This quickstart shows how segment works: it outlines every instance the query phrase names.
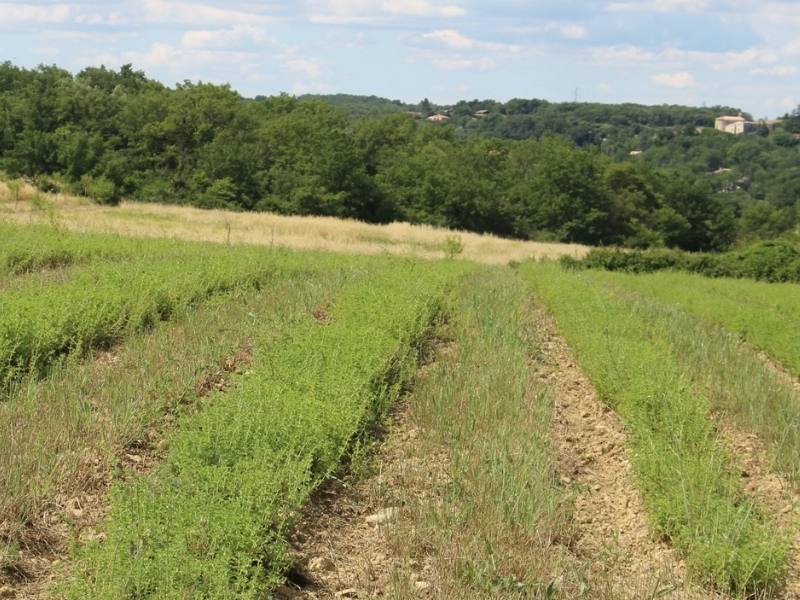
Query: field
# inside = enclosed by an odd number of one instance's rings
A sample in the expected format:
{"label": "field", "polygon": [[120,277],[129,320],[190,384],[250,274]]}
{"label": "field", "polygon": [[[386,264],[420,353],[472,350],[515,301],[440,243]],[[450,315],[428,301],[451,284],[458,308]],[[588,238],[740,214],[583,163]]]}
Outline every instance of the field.
{"label": "field", "polygon": [[800,351],[793,333],[800,328],[800,287],[666,272],[648,275],[563,270],[552,258],[583,255],[585,248],[520,242],[397,224],[385,226],[133,204],[102,208],[75,199],[4,190],[0,202],[0,598],[208,598],[800,598],[800,433]]}

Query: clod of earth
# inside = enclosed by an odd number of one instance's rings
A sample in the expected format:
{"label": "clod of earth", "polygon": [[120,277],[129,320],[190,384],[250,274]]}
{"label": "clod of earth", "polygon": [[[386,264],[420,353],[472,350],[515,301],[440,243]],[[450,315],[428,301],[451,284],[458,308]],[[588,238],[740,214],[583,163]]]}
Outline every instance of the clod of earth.
{"label": "clod of earth", "polygon": [[389,507],[378,512],[372,515],[367,516],[365,520],[368,524],[378,526],[386,525],[396,520],[399,514],[399,509],[395,507]]}

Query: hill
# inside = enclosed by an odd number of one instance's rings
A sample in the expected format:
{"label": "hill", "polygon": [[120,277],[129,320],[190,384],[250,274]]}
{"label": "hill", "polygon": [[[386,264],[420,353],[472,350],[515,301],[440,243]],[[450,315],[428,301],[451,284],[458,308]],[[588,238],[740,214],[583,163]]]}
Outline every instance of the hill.
{"label": "hill", "polygon": [[0,222],[21,223],[38,222],[53,225],[60,229],[77,231],[246,245],[272,246],[308,250],[324,250],[353,254],[387,254],[432,259],[453,255],[483,264],[505,264],[509,262],[567,256],[578,258],[586,254],[589,248],[579,245],[521,241],[408,223],[369,224],[353,220],[328,217],[289,216],[265,213],[256,214],[221,210],[204,210],[186,206],[128,202],[115,207],[99,205],[85,198],[62,194],[41,194],[28,185],[23,187],[13,196],[7,185],[0,180]]}
{"label": "hill", "polygon": [[645,107],[636,105],[556,104],[538,100],[463,102],[447,109],[421,102],[419,113],[449,110],[451,117],[439,125],[405,113],[408,106],[395,101],[347,96],[296,99],[285,95],[247,100],[227,86],[185,82],[170,89],[127,64],[118,71],[90,67],[75,75],[53,66],[26,70],[7,63],[0,65],[0,170],[10,179],[27,178],[43,190],[85,195],[100,203],[113,204],[123,199],[191,205],[206,208],[350,218],[373,223],[408,222],[530,240],[638,247],[665,246],[694,251],[721,251],[741,242],[787,234],[796,229],[800,192],[797,139],[789,128],[736,137],[707,128],[716,113],[730,108]]}

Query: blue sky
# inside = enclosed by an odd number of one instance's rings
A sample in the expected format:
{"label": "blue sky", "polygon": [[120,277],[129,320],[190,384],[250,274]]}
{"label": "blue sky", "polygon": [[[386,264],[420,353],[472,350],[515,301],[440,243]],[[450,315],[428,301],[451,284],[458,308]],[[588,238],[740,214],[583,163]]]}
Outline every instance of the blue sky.
{"label": "blue sky", "polygon": [[425,97],[444,103],[473,98],[509,99],[514,97],[588,101],[735,105],[760,117],[781,115],[800,104],[800,1],[718,0],[323,0],[215,1],[169,0],[56,2],[52,1],[0,2],[0,58],[19,65],[56,64],[75,72],[88,65],[119,66],[128,62],[170,85],[187,79],[227,83],[245,95],[312,92],[373,94],[415,102]]}

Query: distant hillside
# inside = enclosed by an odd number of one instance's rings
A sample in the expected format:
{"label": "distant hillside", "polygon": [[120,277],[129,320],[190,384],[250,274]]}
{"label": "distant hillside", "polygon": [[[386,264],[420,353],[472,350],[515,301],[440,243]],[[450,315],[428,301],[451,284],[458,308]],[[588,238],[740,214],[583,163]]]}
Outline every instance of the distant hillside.
{"label": "distant hillside", "polygon": [[382,116],[407,111],[418,111],[418,106],[406,104],[398,100],[392,100],[375,96],[363,96],[346,94],[316,95],[307,94],[298,97],[299,102],[322,101],[355,118],[373,116]]}
{"label": "distant hillside", "polygon": [[[340,96],[294,98],[287,95],[246,99],[227,86],[186,82],[170,89],[127,64],[118,71],[89,67],[76,75],[56,67],[21,68],[0,62],[0,176],[32,179],[41,190],[77,193],[111,205],[124,198],[150,202],[166,201],[202,207],[355,218],[371,222],[405,221],[531,240],[574,242],[593,245],[664,246],[693,250],[720,250],[753,238],[769,238],[793,231],[800,222],[800,139],[794,114],[773,132],[765,126],[743,136],[713,130],[713,119],[721,113],[739,113],[735,108],[551,103],[543,100],[473,101],[440,108],[423,99],[418,106],[376,97]],[[436,124],[424,121],[425,115],[442,112]]]}
{"label": "distant hillside", "polygon": [[331,105],[352,117],[381,116],[402,112],[420,112],[420,119],[432,114],[444,113],[450,117],[448,124],[455,126],[461,134],[522,140],[556,134],[571,138],[578,145],[597,144],[615,138],[631,138],[644,130],[668,127],[713,127],[715,118],[723,114],[742,115],[742,109],[728,106],[698,107],[674,105],[606,104],[596,103],[554,102],[538,99],[513,99],[505,103],[489,99],[461,101],[454,105],[437,105],[424,100],[416,105],[374,96],[336,94],[332,95],[306,95],[299,97],[300,101],[320,101]]}

